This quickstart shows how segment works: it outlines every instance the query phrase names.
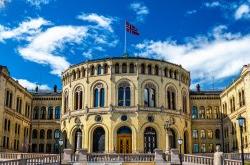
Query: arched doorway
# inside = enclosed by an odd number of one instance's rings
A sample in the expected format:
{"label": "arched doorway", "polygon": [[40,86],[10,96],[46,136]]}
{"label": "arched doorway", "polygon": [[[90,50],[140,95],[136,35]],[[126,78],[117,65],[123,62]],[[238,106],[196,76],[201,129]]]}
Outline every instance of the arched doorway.
{"label": "arched doorway", "polygon": [[74,149],[76,152],[77,146],[77,137],[79,134],[80,138],[80,148],[82,148],[82,133],[81,129],[77,129],[75,132],[75,133],[74,137],[75,136],[74,140],[75,138],[74,145]]}
{"label": "arched doorway", "polygon": [[176,148],[176,135],[174,130],[173,129],[169,129],[169,133],[168,131],[169,137],[169,144],[170,150],[172,148]]}
{"label": "arched doorway", "polygon": [[119,128],[117,132],[117,149],[118,153],[131,153],[132,151],[132,132],[130,128],[126,126],[123,126]]}
{"label": "arched doorway", "polygon": [[186,130],[184,133],[184,154],[187,154],[188,152],[188,147],[189,149],[188,144],[188,133]]}
{"label": "arched doorway", "polygon": [[153,153],[155,148],[157,148],[157,137],[155,129],[151,127],[147,127],[144,132],[144,152],[146,153],[151,152],[149,153]]}
{"label": "arched doorway", "polygon": [[105,132],[103,128],[102,127],[98,127],[94,130],[93,135],[93,152],[97,153],[101,153],[105,151]]}
{"label": "arched doorway", "polygon": [[64,148],[67,148],[67,141],[68,143],[67,138],[67,133],[68,132],[64,131],[62,137],[63,135],[62,139],[63,137],[64,144]]}

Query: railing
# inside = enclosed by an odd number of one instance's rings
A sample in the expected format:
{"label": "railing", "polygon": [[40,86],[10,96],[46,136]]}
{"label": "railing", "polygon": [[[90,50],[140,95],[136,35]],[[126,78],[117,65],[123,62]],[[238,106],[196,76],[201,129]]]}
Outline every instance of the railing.
{"label": "railing", "polygon": [[[241,160],[241,153],[224,153],[224,158],[229,159],[237,160]],[[244,153],[244,159],[246,160],[250,160],[250,153]]]}
{"label": "railing", "polygon": [[12,160],[0,161],[0,164],[3,165],[26,165],[43,164],[54,164],[52,165],[58,164],[59,160],[59,155],[47,156],[49,155],[41,157],[33,158],[20,159]]}
{"label": "railing", "polygon": [[143,162],[150,162],[154,161],[155,156],[153,152],[151,155],[151,153],[129,154],[104,154],[90,153],[92,154],[87,154],[87,161],[90,162],[123,162],[134,162],[138,161]]}
{"label": "railing", "polygon": [[203,165],[201,164],[208,165],[213,165],[213,159],[212,157],[200,156],[194,155],[184,154],[182,159],[184,163],[193,164],[199,164]]}
{"label": "railing", "polygon": [[9,152],[9,153],[0,152],[0,159],[10,159],[8,160],[15,159],[19,159],[34,158],[40,157],[53,156],[57,156],[57,154],[48,154],[32,153],[13,153]]}
{"label": "railing", "polygon": [[224,165],[242,165],[242,162],[239,160],[225,159],[224,160]]}

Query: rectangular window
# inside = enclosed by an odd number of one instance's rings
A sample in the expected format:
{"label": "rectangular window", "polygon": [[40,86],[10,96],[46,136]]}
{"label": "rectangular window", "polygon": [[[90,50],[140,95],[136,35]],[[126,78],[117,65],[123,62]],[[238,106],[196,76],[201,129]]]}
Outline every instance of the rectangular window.
{"label": "rectangular window", "polygon": [[197,139],[198,137],[198,130],[193,130],[192,133],[193,138]]}
{"label": "rectangular window", "polygon": [[206,152],[206,144],[201,144],[201,152],[204,153]]}
{"label": "rectangular window", "polygon": [[202,139],[205,139],[206,137],[206,135],[205,130],[201,130],[201,134],[200,134]]}
{"label": "rectangular window", "polygon": [[193,151],[194,153],[198,153],[199,151],[199,145],[198,144],[194,144],[193,147]]}

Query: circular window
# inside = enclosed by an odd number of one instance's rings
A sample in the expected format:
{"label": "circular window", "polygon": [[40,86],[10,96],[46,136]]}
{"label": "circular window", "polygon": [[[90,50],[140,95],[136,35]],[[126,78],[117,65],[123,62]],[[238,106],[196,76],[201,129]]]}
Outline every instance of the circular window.
{"label": "circular window", "polygon": [[100,115],[96,115],[95,118],[96,123],[97,122],[101,122],[102,121],[102,117]]}
{"label": "circular window", "polygon": [[126,121],[127,119],[127,115],[122,115],[121,118],[122,121]]}
{"label": "circular window", "polygon": [[151,115],[150,114],[147,118],[149,122],[154,122],[154,117]]}

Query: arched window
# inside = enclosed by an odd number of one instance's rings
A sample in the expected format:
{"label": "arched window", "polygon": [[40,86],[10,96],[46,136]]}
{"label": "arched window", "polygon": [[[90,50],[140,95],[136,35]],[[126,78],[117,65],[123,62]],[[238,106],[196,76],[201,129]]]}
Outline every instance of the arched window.
{"label": "arched window", "polygon": [[97,75],[100,75],[101,73],[101,67],[100,63],[97,67]]}
{"label": "arched window", "polygon": [[151,75],[152,73],[152,66],[150,65],[148,65],[148,74]]}
{"label": "arched window", "polygon": [[48,130],[47,131],[47,139],[52,139],[52,130],[50,129]]}
{"label": "arched window", "polygon": [[119,64],[117,62],[115,65],[115,73],[118,74],[119,74]]}
{"label": "arched window", "polygon": [[216,139],[220,139],[220,131],[221,130],[217,129],[215,131],[215,137]]}
{"label": "arched window", "polygon": [[37,138],[38,131],[35,129],[32,131],[32,138],[35,139]]}
{"label": "arched window", "polygon": [[141,64],[141,74],[145,74],[145,64]]}
{"label": "arched window", "polygon": [[208,139],[213,139],[213,131],[212,130],[208,130],[207,133]]}
{"label": "arched window", "polygon": [[72,74],[73,78],[74,81],[76,78],[76,72],[73,70]]}
{"label": "arched window", "polygon": [[90,72],[92,76],[93,75],[95,74],[95,69],[93,64],[90,68]]}
{"label": "arched window", "polygon": [[77,78],[79,79],[81,76],[79,68],[77,71]]}
{"label": "arched window", "polygon": [[174,71],[174,79],[178,80],[176,79],[178,79],[178,75],[177,71]]}
{"label": "arched window", "polygon": [[130,106],[131,93],[130,92],[130,87],[129,83],[124,82],[126,83],[122,83],[119,85],[118,92],[118,106]]}
{"label": "arched window", "polygon": [[167,92],[167,97],[168,109],[176,110],[176,97],[177,99],[176,93],[176,89],[175,91],[174,87],[170,87],[172,86],[168,87]]}
{"label": "arched window", "polygon": [[68,93],[67,90],[64,94],[64,112],[65,114],[68,109]]}
{"label": "arched window", "polygon": [[201,138],[204,139],[206,138],[206,135],[205,130],[201,130],[200,135]]}
{"label": "arched window", "polygon": [[196,106],[193,106],[192,109],[192,119],[198,119],[198,110]]}
{"label": "arched window", "polygon": [[47,119],[51,120],[52,118],[53,120],[53,107],[50,106],[48,109],[48,114]]}
{"label": "arched window", "polygon": [[213,107],[209,106],[206,111],[206,119],[212,119],[212,108]]}
{"label": "arched window", "polygon": [[55,139],[59,139],[60,137],[60,130],[56,129],[54,132],[54,137]]}
{"label": "arched window", "polygon": [[38,119],[39,117],[39,107],[37,106],[35,106],[33,112],[34,110],[33,115],[33,119]]}
{"label": "arched window", "polygon": [[42,128],[42,130],[40,130],[40,139],[44,139],[45,137],[45,132]]}
{"label": "arched window", "polygon": [[157,64],[155,67],[155,75],[159,75],[159,68]]}
{"label": "arched window", "polygon": [[97,84],[94,89],[94,101],[93,101],[94,103],[94,107],[104,107],[105,103],[105,91],[103,85],[100,83],[101,84]]}
{"label": "arched window", "polygon": [[79,110],[82,109],[82,105],[83,95],[82,88],[81,87],[77,87],[75,90],[75,96],[74,101],[75,105],[74,103],[75,110]]}
{"label": "arched window", "polygon": [[104,74],[106,74],[108,73],[108,66],[105,62],[104,67],[104,72],[103,70]]}
{"label": "arched window", "polygon": [[146,84],[144,90],[144,106],[149,107],[156,107],[156,89],[154,85],[152,84]]}
{"label": "arched window", "polygon": [[127,65],[128,64],[124,63],[122,65],[122,73],[127,73]]}
{"label": "arched window", "polygon": [[135,64],[131,63],[129,68],[129,72],[132,73],[134,73],[134,65]]}
{"label": "arched window", "polygon": [[173,78],[173,72],[170,68],[169,73],[169,77],[172,78]]}
{"label": "arched window", "polygon": [[201,106],[199,110],[199,118],[201,119],[205,119],[205,107],[203,106]]}
{"label": "arched window", "polygon": [[60,114],[61,110],[60,106],[57,106],[55,109],[55,119],[60,119]]}
{"label": "arched window", "polygon": [[155,148],[157,148],[157,137],[155,129],[151,127],[147,127],[144,132],[144,152],[146,153],[151,152],[149,153],[153,153]]}
{"label": "arched window", "polygon": [[182,95],[182,104],[183,112],[186,113],[187,113],[187,95],[185,91],[184,91]]}
{"label": "arched window", "polygon": [[40,115],[40,119],[45,119],[46,117],[46,107],[44,105],[42,108],[41,106],[41,110],[40,113],[41,111]]}
{"label": "arched window", "polygon": [[82,77],[85,77],[85,73],[86,71],[84,67],[81,69],[82,75]]}
{"label": "arched window", "polygon": [[103,128],[101,127],[99,127],[95,129],[93,133],[93,152],[96,153],[101,153],[105,151],[105,132]]}
{"label": "arched window", "polygon": [[167,77],[168,77],[168,69],[166,67],[164,70],[164,76]]}

